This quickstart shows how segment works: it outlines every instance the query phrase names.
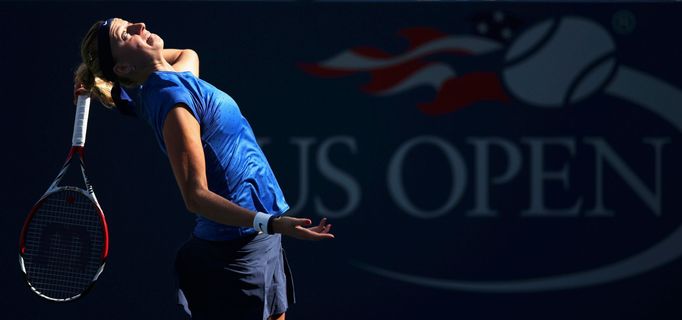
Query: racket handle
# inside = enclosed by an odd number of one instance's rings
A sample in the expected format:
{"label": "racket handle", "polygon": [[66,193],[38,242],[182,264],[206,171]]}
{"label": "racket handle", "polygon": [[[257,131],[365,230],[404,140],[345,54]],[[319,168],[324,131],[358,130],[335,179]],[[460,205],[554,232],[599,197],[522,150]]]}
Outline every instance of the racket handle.
{"label": "racket handle", "polygon": [[86,134],[90,103],[90,97],[87,95],[79,95],[78,98],[74,126],[72,141],[72,146],[77,146],[84,147]]}

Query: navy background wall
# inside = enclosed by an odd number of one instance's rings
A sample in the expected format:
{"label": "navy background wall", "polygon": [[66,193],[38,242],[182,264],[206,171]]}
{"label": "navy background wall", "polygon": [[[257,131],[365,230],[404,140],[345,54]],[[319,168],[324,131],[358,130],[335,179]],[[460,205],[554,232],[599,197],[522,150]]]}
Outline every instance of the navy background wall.
{"label": "navy background wall", "polygon": [[[322,243],[284,240],[297,284],[298,303],[289,312],[290,319],[373,319],[381,317],[404,319],[490,319],[503,317],[533,319],[681,319],[682,275],[680,271],[680,153],[681,93],[679,19],[682,9],[678,4],[394,3],[4,3],[0,3],[3,121],[0,131],[5,140],[0,241],[0,307],[3,319],[184,319],[174,303],[172,268],[175,250],[190,235],[194,217],[186,212],[166,159],[145,123],[92,105],[86,159],[88,173],[107,216],[111,233],[111,256],[104,273],[90,296],[71,304],[43,302],[24,286],[17,262],[18,235],[26,213],[56,175],[68,147],[72,128],[71,75],[79,59],[79,39],[94,21],[114,15],[148,23],[147,28],[163,37],[167,47],[194,48],[201,56],[201,77],[233,96],[252,125],[296,215],[331,218],[338,239]],[[355,58],[334,66],[330,59],[351,48]]]}

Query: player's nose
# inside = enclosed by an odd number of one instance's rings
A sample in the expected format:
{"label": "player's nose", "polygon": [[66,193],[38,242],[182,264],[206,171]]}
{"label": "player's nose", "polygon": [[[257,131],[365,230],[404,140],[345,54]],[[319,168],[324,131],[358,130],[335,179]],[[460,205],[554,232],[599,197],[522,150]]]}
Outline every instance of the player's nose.
{"label": "player's nose", "polygon": [[134,34],[141,34],[146,30],[146,26],[145,23],[139,22],[140,23],[131,24],[129,27],[129,33]]}

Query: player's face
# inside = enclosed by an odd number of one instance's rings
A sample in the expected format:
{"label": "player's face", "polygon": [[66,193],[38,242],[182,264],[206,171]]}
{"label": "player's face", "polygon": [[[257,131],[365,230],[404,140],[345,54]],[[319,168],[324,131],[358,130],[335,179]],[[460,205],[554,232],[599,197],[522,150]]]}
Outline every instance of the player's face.
{"label": "player's face", "polygon": [[133,23],[120,19],[114,19],[111,24],[110,31],[110,38],[113,58],[117,63],[127,63],[138,67],[142,67],[151,62],[162,57],[164,42],[159,36],[148,31],[144,23]]}

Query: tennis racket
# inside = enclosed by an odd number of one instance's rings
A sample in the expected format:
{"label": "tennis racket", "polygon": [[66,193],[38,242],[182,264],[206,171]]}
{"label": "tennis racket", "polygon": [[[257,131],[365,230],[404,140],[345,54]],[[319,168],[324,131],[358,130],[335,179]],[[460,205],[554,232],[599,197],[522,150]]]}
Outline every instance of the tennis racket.
{"label": "tennis racket", "polygon": [[[108,253],[108,230],[105,218],[86,175],[83,157],[90,101],[89,96],[80,95],[78,99],[71,147],[64,166],[48,189],[32,208],[25,221],[20,236],[20,267],[30,288],[41,297],[53,301],[62,302],[75,300],[83,296],[93,285],[103,270]],[[59,186],[60,181],[76,158],[79,158],[85,189],[71,186]]]}

